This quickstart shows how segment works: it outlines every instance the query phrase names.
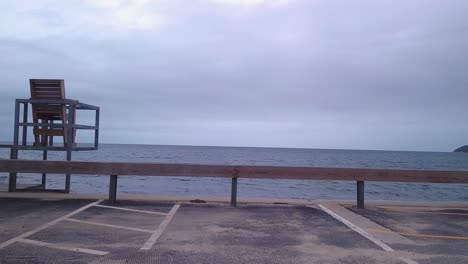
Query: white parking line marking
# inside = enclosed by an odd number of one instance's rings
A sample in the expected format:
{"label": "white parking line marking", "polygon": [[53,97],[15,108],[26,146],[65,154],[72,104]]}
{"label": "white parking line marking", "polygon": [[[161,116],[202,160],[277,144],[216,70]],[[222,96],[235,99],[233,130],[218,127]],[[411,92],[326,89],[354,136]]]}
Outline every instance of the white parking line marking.
{"label": "white parking line marking", "polygon": [[407,263],[408,264],[419,264],[419,263],[413,260],[407,258],[401,257],[399,257],[399,259]]}
{"label": "white parking line marking", "polygon": [[142,232],[148,233],[152,233],[155,231],[151,230],[150,230],[135,228],[123,226],[108,224],[101,223],[89,221],[80,220],[71,218],[67,218],[66,221],[68,221],[80,223],[93,225],[100,226],[115,228],[128,230]]}
{"label": "white parking line marking", "polygon": [[146,242],[141,249],[142,250],[150,250],[157,241],[164,231],[172,219],[179,208],[181,204],[176,204],[170,211],[166,217],[156,230],[154,232],[150,238]]}
{"label": "white parking line marking", "polygon": [[386,251],[393,252],[394,250],[390,247],[384,243],[376,239],[370,234],[364,230],[358,227],[342,217],[320,204],[318,206],[324,211],[356,232],[360,234],[380,247]]}
{"label": "white parking line marking", "polygon": [[119,207],[110,206],[102,205],[95,205],[95,207],[99,207],[113,209],[128,211],[135,212],[151,214],[161,215],[166,216],[169,214],[167,213],[156,212],[150,211],[140,210],[127,208]]}
{"label": "white parking line marking", "polygon": [[68,214],[58,218],[52,221],[20,235],[4,242],[0,244],[0,249],[1,249],[14,243],[18,241],[34,234],[51,226],[57,224],[57,223],[66,219],[83,211],[93,206],[98,204],[104,200],[98,200],[98,201],[91,203],[76,210]]}
{"label": "white parking line marking", "polygon": [[42,246],[51,248],[64,250],[76,252],[91,254],[96,255],[105,255],[109,253],[109,252],[102,251],[96,250],[88,249],[73,247],[69,247],[40,241],[27,239],[19,239],[18,242],[35,245],[38,246]]}
{"label": "white parking line marking", "polygon": [[[344,224],[354,231],[358,233],[374,243],[380,247],[384,250],[388,252],[394,252],[394,250],[389,246],[379,240],[375,238],[370,234],[364,230],[355,225],[339,215],[330,210],[324,206],[320,204],[317,205],[325,212],[331,216]],[[401,260],[407,263],[408,264],[418,264],[417,262],[407,258],[401,257],[397,257]],[[311,206],[306,206],[309,207],[314,208]]]}

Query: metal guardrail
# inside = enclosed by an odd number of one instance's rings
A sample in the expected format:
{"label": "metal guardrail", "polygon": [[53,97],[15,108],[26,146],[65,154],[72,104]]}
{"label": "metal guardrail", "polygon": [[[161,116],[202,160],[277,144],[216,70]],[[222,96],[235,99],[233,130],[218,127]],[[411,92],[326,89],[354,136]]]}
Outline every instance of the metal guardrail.
{"label": "metal guardrail", "polygon": [[364,208],[364,181],[404,182],[452,183],[468,184],[468,170],[420,170],[398,169],[362,168],[303,167],[277,166],[233,165],[168,163],[108,162],[60,161],[20,160],[0,160],[0,172],[21,173],[53,173],[110,175],[109,200],[116,202],[117,196],[117,176],[177,176],[200,177],[220,177],[232,179],[231,198],[231,205],[235,207],[237,203],[237,178],[285,179],[357,181],[357,208]]}

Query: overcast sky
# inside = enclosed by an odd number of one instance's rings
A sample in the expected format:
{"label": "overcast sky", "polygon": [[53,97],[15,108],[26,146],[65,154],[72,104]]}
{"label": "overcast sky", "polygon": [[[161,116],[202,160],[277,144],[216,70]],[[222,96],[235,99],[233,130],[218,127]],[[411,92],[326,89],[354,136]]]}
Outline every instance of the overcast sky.
{"label": "overcast sky", "polygon": [[0,112],[0,141],[11,141],[13,133],[14,98],[29,98],[28,78],[65,78],[66,96],[101,107],[101,142],[159,144],[367,149],[449,151],[468,142],[468,0],[341,1],[325,0],[242,0],[66,1],[4,1],[0,1]]}

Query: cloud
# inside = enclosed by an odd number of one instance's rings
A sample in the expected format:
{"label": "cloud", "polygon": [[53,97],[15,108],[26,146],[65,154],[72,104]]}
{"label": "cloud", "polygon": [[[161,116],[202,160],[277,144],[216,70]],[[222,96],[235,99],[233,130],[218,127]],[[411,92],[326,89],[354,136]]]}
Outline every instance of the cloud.
{"label": "cloud", "polygon": [[158,1],[144,1],[140,0],[128,1],[37,1],[18,0],[20,1],[8,1],[3,4],[9,11],[4,14],[1,20],[0,30],[0,36],[18,39],[28,39],[45,38],[64,34],[68,35],[81,34],[94,34],[107,35],[113,32],[139,30],[146,31],[156,29],[164,24],[164,18],[157,9],[158,5]]}
{"label": "cloud", "polygon": [[[468,6],[465,1],[438,2],[429,0],[411,1],[286,1],[189,1],[121,1],[1,1],[0,6],[5,11],[0,20],[0,71],[2,75],[0,102],[3,107],[0,123],[11,124],[13,98],[28,97],[27,78],[65,78],[67,96],[102,107],[102,142],[123,142],[129,143],[235,145],[299,147],[447,150],[466,144],[467,124],[466,99],[468,95],[468,78],[464,70],[468,67],[468,22],[465,17]],[[11,139],[11,127],[3,126],[0,130],[0,139]]]}
{"label": "cloud", "polygon": [[218,4],[223,4],[233,6],[249,7],[266,6],[278,6],[283,5],[291,1],[292,0],[210,0]]}
{"label": "cloud", "polygon": [[150,30],[162,25],[164,20],[162,16],[156,12],[152,11],[152,7],[160,1],[140,0],[129,0],[125,1],[88,1],[88,4],[96,8],[101,12],[87,17],[88,20],[98,25],[114,27],[119,29],[134,30]]}

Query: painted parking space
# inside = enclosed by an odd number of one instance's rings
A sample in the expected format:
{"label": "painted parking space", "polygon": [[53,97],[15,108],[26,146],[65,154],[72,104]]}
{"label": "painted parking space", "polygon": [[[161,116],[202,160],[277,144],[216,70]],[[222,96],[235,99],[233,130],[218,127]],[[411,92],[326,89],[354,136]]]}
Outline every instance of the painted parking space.
{"label": "painted parking space", "polygon": [[332,217],[317,206],[243,205],[238,208],[231,208],[225,205],[209,204],[183,204],[175,217],[164,233],[153,251],[166,256],[171,256],[173,263],[321,263],[404,263],[390,252],[385,252],[373,243],[355,232]]}
{"label": "painted parking space", "polygon": [[66,212],[70,212],[88,204],[95,200],[75,200],[71,199],[67,200],[37,199],[0,198],[0,244],[21,234],[30,231],[36,227],[49,222],[61,216]]}
{"label": "painted parking space", "polygon": [[[31,228],[0,244],[0,263],[29,263],[32,259],[37,263],[149,263],[310,263],[360,263],[411,264],[418,263],[406,257],[402,258],[398,249],[387,250],[335,216],[319,204],[301,205],[286,205],[244,204],[235,209],[224,203],[195,204],[189,203],[142,201],[120,201],[116,204],[89,200],[72,207],[57,211],[54,219],[38,222],[31,218]],[[27,214],[24,218],[28,219],[27,209],[15,215]],[[35,199],[30,199],[24,203],[35,203]],[[36,203],[35,207],[41,207],[41,203]]]}
{"label": "painted parking space", "polygon": [[359,210],[352,207],[347,207],[352,211],[369,219],[382,226],[384,228],[371,228],[366,230],[371,234],[388,235],[400,235],[414,242],[410,244],[402,244],[396,243],[391,245],[394,249],[411,252],[417,255],[416,259],[420,263],[468,263],[468,220],[468,210],[461,208],[438,208],[427,206],[369,206],[364,210]]}
{"label": "painted parking space", "polygon": [[[172,209],[166,213],[164,209],[170,206],[168,203],[151,205],[153,210],[144,210],[129,208],[124,205],[120,206],[105,205],[102,200],[94,201],[78,208],[68,206],[59,210],[55,207],[50,208],[50,201],[43,202],[35,200],[6,200],[5,204],[29,204],[24,209],[45,207],[46,214],[48,209],[58,211],[65,214],[54,219],[48,218],[38,220],[31,216],[30,210],[11,210],[8,215],[3,215],[3,222],[0,226],[0,234],[4,237],[9,236],[0,243],[0,263],[15,263],[23,261],[21,256],[28,256],[31,247],[38,247],[47,248],[46,253],[52,250],[61,250],[69,253],[58,253],[65,256],[70,253],[99,256],[103,256],[115,251],[138,249],[143,250],[150,250],[174,216],[179,204],[172,204]],[[18,217],[23,217],[31,226],[26,230],[5,224]],[[45,258],[44,263],[50,263],[53,257],[45,256],[41,253],[35,255],[38,259]],[[164,210],[155,211],[155,207]],[[26,264],[28,257],[24,257]],[[74,257],[72,263],[77,262]],[[77,205],[82,205],[81,200]],[[76,209],[70,212],[71,208]]]}
{"label": "painted parking space", "polygon": [[83,223],[87,223],[99,225],[107,225],[124,226],[130,228],[145,230],[152,230],[156,228],[163,220],[166,216],[164,215],[147,213],[147,211],[132,211],[122,210],[118,207],[113,208],[93,206],[85,211],[73,217],[71,221],[79,221]]}

